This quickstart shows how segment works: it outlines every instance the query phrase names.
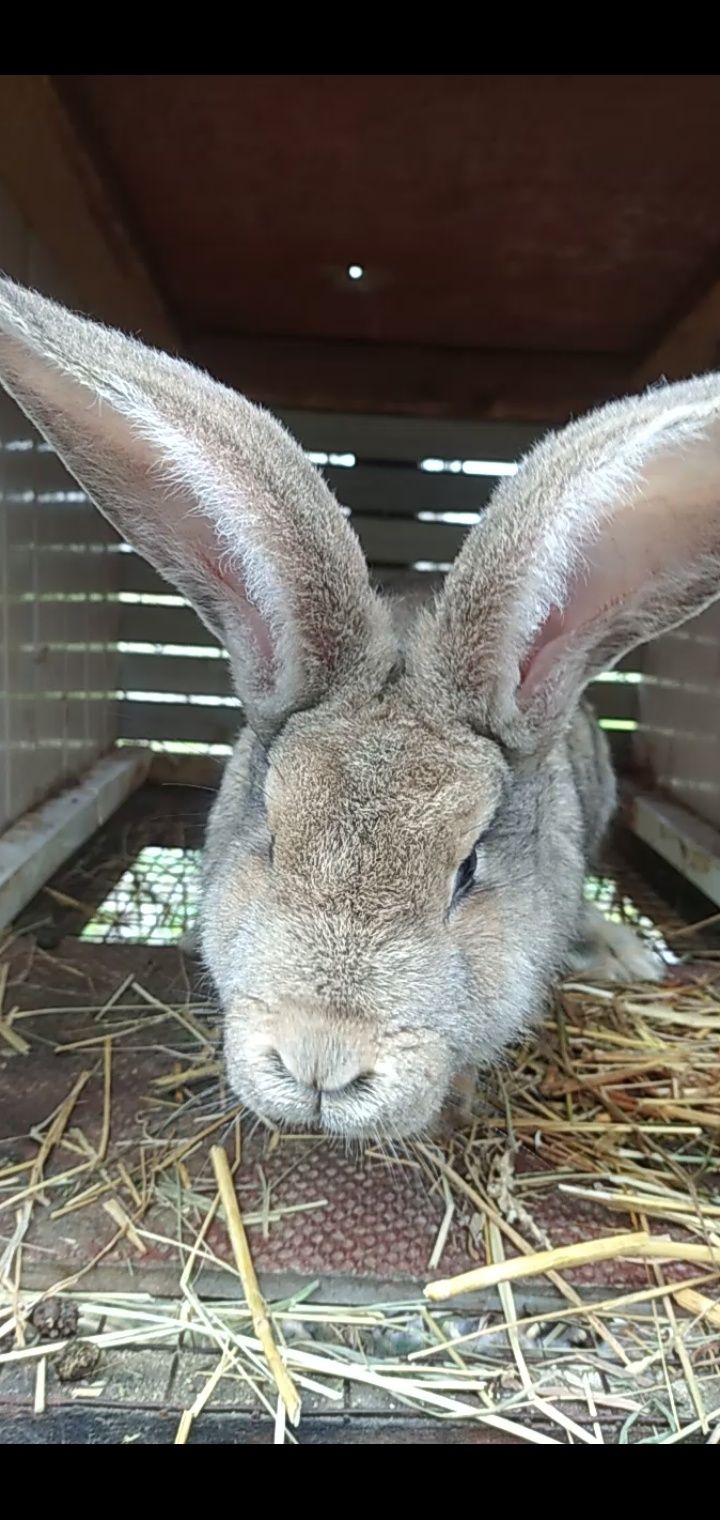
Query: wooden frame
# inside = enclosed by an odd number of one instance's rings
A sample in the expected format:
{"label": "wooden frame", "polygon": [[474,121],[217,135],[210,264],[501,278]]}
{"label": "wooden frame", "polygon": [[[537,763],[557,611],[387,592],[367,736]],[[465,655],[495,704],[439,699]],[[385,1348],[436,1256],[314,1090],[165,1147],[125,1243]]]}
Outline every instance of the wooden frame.
{"label": "wooden frame", "polygon": [[[171,349],[178,347],[178,338],[164,304],[110,188],[107,177],[100,172],[48,75],[3,75],[0,93],[0,181],[33,231],[68,276],[77,300],[88,313],[125,329],[140,331],[146,340]],[[62,292],[47,292],[62,299]]]}
{"label": "wooden frame", "polygon": [[0,837],[0,929],[10,923],[61,865],[74,854],[147,777],[151,758],[149,751],[129,750],[109,755],[96,763],[80,783],[26,814]]}

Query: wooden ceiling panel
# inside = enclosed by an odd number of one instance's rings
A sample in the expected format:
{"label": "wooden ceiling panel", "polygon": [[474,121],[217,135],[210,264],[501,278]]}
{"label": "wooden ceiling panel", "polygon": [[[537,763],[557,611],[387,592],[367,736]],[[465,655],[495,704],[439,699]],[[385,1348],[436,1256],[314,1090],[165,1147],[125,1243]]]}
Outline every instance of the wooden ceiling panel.
{"label": "wooden ceiling panel", "polygon": [[[55,78],[89,144],[110,170],[130,225],[182,329],[193,336],[215,334],[577,354],[641,355],[720,267],[720,197],[716,194],[720,103],[720,76],[292,76],[86,76]],[[367,278],[353,285],[344,272],[351,261],[364,265]]]}

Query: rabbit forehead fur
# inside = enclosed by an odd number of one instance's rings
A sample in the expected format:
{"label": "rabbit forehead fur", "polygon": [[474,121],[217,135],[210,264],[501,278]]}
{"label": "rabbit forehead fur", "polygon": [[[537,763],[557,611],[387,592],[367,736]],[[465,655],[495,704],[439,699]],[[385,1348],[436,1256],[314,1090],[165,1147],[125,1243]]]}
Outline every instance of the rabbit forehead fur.
{"label": "rabbit forehead fur", "polygon": [[[540,766],[510,768],[497,745],[450,721],[440,729],[413,703],[412,692],[401,684],[390,693],[345,711],[324,707],[294,717],[267,754],[251,734],[244,735],[228,769],[208,833],[202,947],[226,1011],[226,1052],[231,1083],[252,1107],[272,1118],[297,1117],[297,1093],[291,1117],[264,1061],[291,1025],[316,1046],[359,1049],[375,1076],[374,1092],[353,1110],[346,1102],[336,1128],[345,1135],[378,1130],[416,1133],[434,1120],[455,1074],[472,1061],[490,1063],[544,1003],[545,979],[561,960],[574,931],[583,870],[583,823],[565,743]],[[456,871],[479,839],[477,889],[452,908]],[[332,1130],[332,1114],[323,1109],[323,1123]]]}

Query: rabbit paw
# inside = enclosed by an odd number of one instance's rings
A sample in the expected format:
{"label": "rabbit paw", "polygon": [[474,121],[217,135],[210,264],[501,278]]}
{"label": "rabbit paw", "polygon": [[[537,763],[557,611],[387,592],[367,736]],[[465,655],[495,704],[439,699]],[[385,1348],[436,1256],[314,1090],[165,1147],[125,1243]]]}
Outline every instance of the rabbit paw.
{"label": "rabbit paw", "polygon": [[647,946],[629,925],[609,920],[597,909],[591,906],[586,911],[582,929],[582,936],[576,948],[569,956],[566,965],[566,974],[592,975],[604,981],[623,983],[658,982],[663,980],[665,969],[660,957]]}

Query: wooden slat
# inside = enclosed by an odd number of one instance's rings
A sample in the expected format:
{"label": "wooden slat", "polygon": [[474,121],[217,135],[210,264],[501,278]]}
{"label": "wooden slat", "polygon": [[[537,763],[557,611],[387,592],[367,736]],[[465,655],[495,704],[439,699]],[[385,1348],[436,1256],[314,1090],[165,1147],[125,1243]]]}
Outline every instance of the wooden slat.
{"label": "wooden slat", "polygon": [[[408,589],[424,589],[428,598],[442,583],[443,573],[416,572],[402,564],[391,566],[370,566],[371,580],[375,587],[390,594],[405,594]],[[118,556],[120,563],[120,590],[134,594],[171,595],[176,594],[175,587],[164,579],[140,556],[132,554]],[[209,634],[200,641],[207,642],[211,638]],[[184,642],[197,642],[197,640],[184,640]]]}
{"label": "wooden slat", "polygon": [[[190,606],[171,607],[142,604],[121,604],[119,606],[119,636],[120,641],[218,647],[218,642]],[[164,593],[168,590],[167,584],[160,582]]]}
{"label": "wooden slat", "polygon": [[45,596],[56,595],[59,601],[64,596],[80,593],[114,593],[117,589],[115,556],[110,556],[102,552],[93,551],[89,544],[86,552],[69,551],[57,548],[47,548],[40,544],[35,550],[37,593]]}
{"label": "wooden slat", "polygon": [[119,664],[118,686],[122,691],[143,691],[211,695],[229,697],[234,695],[229,664],[226,659],[137,654],[121,655]]}
{"label": "wooden slat", "polygon": [[415,519],[386,517],[370,518],[353,514],[351,524],[359,538],[369,564],[396,565],[411,565],[416,561],[449,563],[454,559],[469,530],[466,526],[434,522],[420,522]]}
{"label": "wooden slat", "polygon": [[27,530],[29,536],[39,530],[45,542],[61,545],[86,544],[110,545],[116,541],[116,536],[99,512],[86,501],[80,502],[28,502],[27,507]]}
{"label": "wooden slat", "polygon": [[[121,656],[118,680],[119,689],[127,691],[173,692],[227,697],[235,695],[228,661],[208,658],[138,654],[132,653]],[[638,688],[634,684],[595,682],[588,690],[588,697],[599,717],[622,719],[638,719]]]}
{"label": "wooden slat", "polygon": [[242,725],[243,719],[240,709],[188,704],[129,702],[119,703],[119,736],[136,740],[151,739],[172,740],[211,744],[232,744]]}
{"label": "wooden slat", "polygon": [[[36,702],[40,702],[42,693],[75,691],[84,692],[108,691],[110,701],[117,687],[116,658],[113,652],[103,648],[69,652],[61,648],[46,648],[42,642],[42,629],[39,640],[31,648],[34,667],[34,678],[33,687]],[[42,732],[42,719],[39,727]]]}
{"label": "wooden slat", "polygon": [[[389,468],[370,466],[358,466],[352,469],[325,467],[321,471],[340,504],[361,516],[386,515],[390,517],[411,518],[420,511],[480,513],[489,500],[498,478],[427,472],[410,467]],[[68,533],[82,520],[70,510],[66,520]]]}
{"label": "wooden slat", "polygon": [[[420,522],[411,518],[371,518],[353,515],[351,523],[359,538],[369,563],[390,566],[394,565],[410,567],[415,561],[448,563],[453,559],[465,538],[468,528],[460,525],[431,522]],[[174,588],[136,556],[128,554],[117,557],[122,561],[119,572],[123,590],[135,592],[172,593]]]}
{"label": "wooden slat", "polygon": [[598,681],[590,685],[587,691],[587,696],[598,716],[623,720],[638,720],[638,687],[633,684],[613,683]]}
{"label": "wooden slat", "polygon": [[101,758],[77,785],[66,790],[27,815],[3,834],[0,840],[0,927],[4,928],[58,870],[106,821],[136,788],[141,785],[148,771],[148,757],[141,754],[120,753]]}
{"label": "wooden slat", "polygon": [[[80,493],[82,489],[71,475],[55,452],[47,444],[34,441],[30,465],[26,459],[25,465],[30,483],[37,494],[65,492]],[[89,500],[83,493],[85,504],[89,507]]]}
{"label": "wooden slat", "polygon": [[160,751],[153,751],[151,759],[149,778],[152,783],[160,785],[175,785],[180,784],[217,790],[221,782],[225,763],[224,756],[184,753],[176,754]]}
{"label": "wooden slat", "polygon": [[177,594],[174,585],[162,577],[146,560],[135,552],[120,554],[119,579],[119,589],[126,592],[167,596]]}
{"label": "wooden slat", "polygon": [[423,458],[517,460],[544,433],[542,428],[514,423],[457,421],[447,419],[419,418],[319,411],[282,410],[277,414],[306,450],[354,454],[360,460],[418,461]]}
{"label": "wooden slat", "polygon": [[[126,689],[183,690],[192,687],[177,684],[182,671],[185,681],[195,683],[192,689],[224,695],[232,690],[224,663],[211,658],[204,662],[201,658],[167,656],[163,664],[161,656],[125,655],[122,664],[121,686]],[[120,604],[119,638],[125,642],[171,644],[216,648],[218,644],[190,607],[175,607]],[[593,704],[601,715],[622,718],[637,718],[638,686],[633,684],[599,682],[590,688]],[[434,576],[394,576],[390,572],[393,593],[413,595],[419,600],[426,578],[428,594],[440,581]],[[620,662],[620,668],[638,670],[640,657],[635,651]],[[147,672],[140,681],[140,672],[144,668]]]}
{"label": "wooden slat", "polygon": [[[39,604],[35,610],[40,632],[40,643],[49,638],[57,642],[86,645],[90,639],[87,601],[69,601],[62,599],[62,619],[57,616],[58,603],[51,601]],[[96,630],[97,642],[113,642],[120,637],[119,630],[121,623],[121,606],[116,602],[105,602],[96,606],[101,616],[93,616],[93,624]],[[52,633],[44,631],[52,629]]]}
{"label": "wooden slat", "polygon": [[688,808],[663,796],[641,790],[628,790],[625,799],[624,816],[631,829],[714,903],[720,907],[720,830]]}
{"label": "wooden slat", "polygon": [[651,776],[659,791],[683,805],[715,827],[720,829],[720,790],[718,784],[720,753],[720,602],[716,602],[683,626],[649,644],[639,652],[651,681],[639,689],[641,721],[648,731],[637,735],[636,753],[647,775]]}
{"label": "wooden slat", "polygon": [[451,511],[480,512],[487,503],[497,483],[497,477],[472,476],[460,474],[427,472],[413,467],[385,468],[381,466],[358,465],[353,468],[323,467],[322,472],[340,503],[359,515],[383,513],[392,516],[412,516],[420,511],[447,512]]}
{"label": "wooden slat", "polygon": [[[410,591],[422,591],[429,599],[445,579],[441,573],[416,572],[400,565],[393,567],[370,567],[372,583],[376,588],[389,594],[403,595]],[[121,590],[134,594],[173,595],[176,589],[167,582],[140,556],[133,554],[120,555]],[[212,636],[202,629],[203,638],[178,640],[185,643],[212,642]],[[123,606],[123,619],[129,614],[130,603]],[[201,623],[196,619],[199,628]]]}

